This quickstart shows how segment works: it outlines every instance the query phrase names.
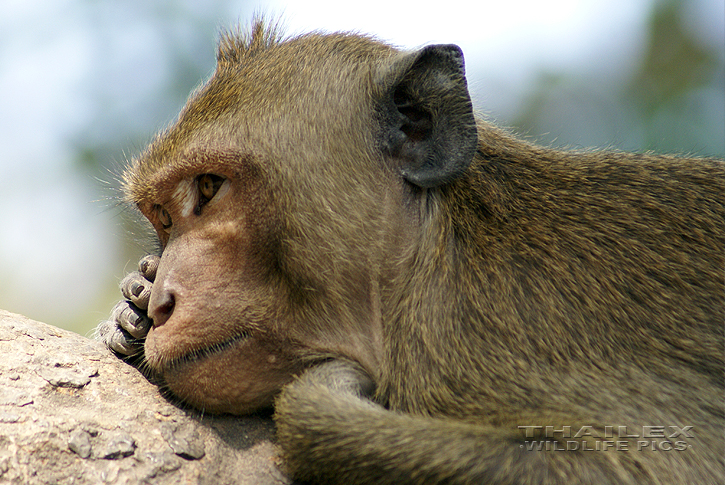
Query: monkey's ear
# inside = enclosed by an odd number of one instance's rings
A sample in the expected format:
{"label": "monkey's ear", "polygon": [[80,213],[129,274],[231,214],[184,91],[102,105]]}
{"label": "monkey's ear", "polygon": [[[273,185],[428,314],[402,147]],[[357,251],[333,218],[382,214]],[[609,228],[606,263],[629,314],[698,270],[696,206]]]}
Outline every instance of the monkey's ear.
{"label": "monkey's ear", "polygon": [[463,55],[461,49],[454,45],[432,45],[415,52],[401,55],[378,73],[377,82],[382,92],[382,146],[387,155],[393,159],[405,180],[421,188],[431,188],[450,182],[463,174],[471,163],[477,144],[477,130],[465,76]]}

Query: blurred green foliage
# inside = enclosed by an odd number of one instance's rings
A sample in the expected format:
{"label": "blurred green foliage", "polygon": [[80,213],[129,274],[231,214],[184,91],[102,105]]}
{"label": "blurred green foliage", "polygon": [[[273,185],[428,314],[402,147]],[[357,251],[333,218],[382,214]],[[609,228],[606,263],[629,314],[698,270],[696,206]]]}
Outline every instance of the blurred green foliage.
{"label": "blurred green foliage", "polygon": [[554,73],[543,73],[519,111],[512,125],[543,143],[577,148],[609,146],[626,150],[725,157],[725,44],[715,45],[702,42],[686,21],[687,9],[693,6],[694,2],[666,0],[654,3],[650,18],[645,49],[632,76],[625,83]]}

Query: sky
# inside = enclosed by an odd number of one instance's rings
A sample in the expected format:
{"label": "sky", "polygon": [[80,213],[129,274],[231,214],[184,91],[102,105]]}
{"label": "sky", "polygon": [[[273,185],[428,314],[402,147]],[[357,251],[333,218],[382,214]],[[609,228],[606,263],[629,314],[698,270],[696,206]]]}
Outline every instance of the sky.
{"label": "sky", "polygon": [[[0,308],[84,333],[107,315],[117,295],[116,282],[137,263],[121,256],[123,227],[114,197],[112,173],[94,177],[77,168],[78,141],[90,138],[102,143],[119,125],[151,132],[164,126],[181,106],[149,107],[149,100],[168,80],[170,58],[162,56],[172,28],[173,38],[193,38],[198,24],[183,21],[188,16],[198,16],[214,26],[189,58],[213,68],[215,30],[238,22],[247,23],[256,10],[282,16],[289,33],[313,30],[365,32],[409,50],[430,43],[457,43],[465,52],[468,77],[476,109],[503,120],[513,116],[515,103],[542,71],[569,73],[585,72],[593,78],[627,77],[643,50],[646,22],[653,0],[540,0],[413,2],[378,1],[352,2],[329,1],[201,2],[190,0],[151,2],[140,1],[112,2],[84,0],[0,0],[0,255]],[[706,43],[723,37],[723,0],[694,0],[690,23]],[[106,163],[117,166],[140,150],[129,133],[129,143]],[[160,29],[158,19],[167,17],[179,20]]]}

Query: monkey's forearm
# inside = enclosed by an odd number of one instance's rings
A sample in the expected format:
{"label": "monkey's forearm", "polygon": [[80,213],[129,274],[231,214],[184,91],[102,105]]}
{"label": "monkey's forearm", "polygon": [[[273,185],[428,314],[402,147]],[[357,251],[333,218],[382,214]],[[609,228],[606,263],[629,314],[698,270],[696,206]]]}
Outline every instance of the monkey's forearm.
{"label": "monkey's forearm", "polygon": [[[604,453],[533,451],[526,448],[520,429],[468,424],[448,419],[437,419],[389,411],[361,396],[354,379],[362,374],[354,368],[339,362],[330,362],[312,369],[284,389],[276,402],[276,418],[279,441],[292,472],[296,478],[314,483],[369,483],[392,484],[476,483],[499,484],[544,483],[598,483],[639,484],[651,482],[651,475],[628,453],[611,454]],[[516,422],[515,415],[506,421]]]}

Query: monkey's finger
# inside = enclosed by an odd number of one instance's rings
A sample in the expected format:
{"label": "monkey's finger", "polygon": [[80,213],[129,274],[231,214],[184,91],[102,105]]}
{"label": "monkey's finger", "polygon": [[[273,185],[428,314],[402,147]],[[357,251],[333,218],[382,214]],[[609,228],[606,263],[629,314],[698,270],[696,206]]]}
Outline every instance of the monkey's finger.
{"label": "monkey's finger", "polygon": [[139,261],[139,270],[142,275],[147,279],[152,282],[155,280],[156,273],[160,262],[160,257],[155,255],[147,255]]}
{"label": "monkey's finger", "polygon": [[139,272],[134,272],[129,274],[121,281],[120,286],[121,291],[124,297],[130,301],[140,309],[147,310],[152,287],[152,282],[145,278],[144,275]]}
{"label": "monkey's finger", "polygon": [[116,322],[117,326],[119,326],[128,333],[132,337],[136,339],[141,339],[146,336],[151,326],[151,321],[148,317],[145,312],[141,310],[129,301],[120,301],[114,307],[111,313],[111,320]]}
{"label": "monkey's finger", "polygon": [[96,339],[102,342],[108,347],[120,354],[125,355],[132,355],[138,353],[141,349],[141,343],[139,342],[118,326],[115,321],[109,320],[100,323],[96,330]]}

